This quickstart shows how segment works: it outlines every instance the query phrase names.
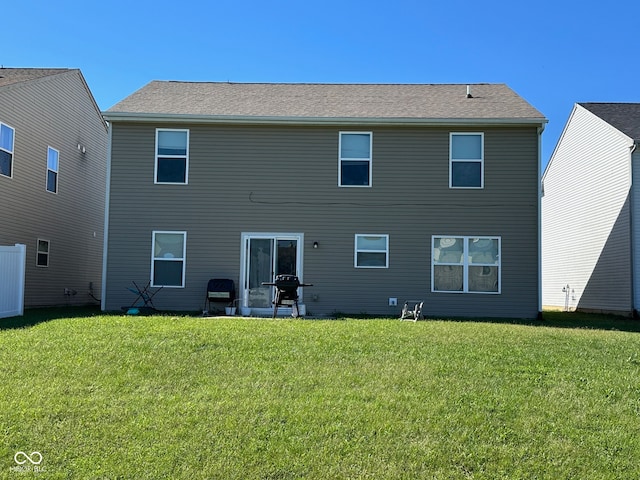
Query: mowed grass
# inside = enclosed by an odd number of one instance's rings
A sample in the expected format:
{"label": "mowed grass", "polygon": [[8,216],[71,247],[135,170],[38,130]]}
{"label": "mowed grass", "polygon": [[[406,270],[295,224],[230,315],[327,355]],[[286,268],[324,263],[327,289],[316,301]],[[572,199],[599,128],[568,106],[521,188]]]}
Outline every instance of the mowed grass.
{"label": "mowed grass", "polygon": [[[97,315],[57,319],[16,328],[0,329],[0,478],[253,479],[535,479],[640,479],[640,336],[639,332],[566,327],[563,315],[552,316],[562,328],[512,323],[435,320],[414,323],[388,319],[307,320]],[[15,464],[16,452],[39,452],[44,460],[38,466]]]}

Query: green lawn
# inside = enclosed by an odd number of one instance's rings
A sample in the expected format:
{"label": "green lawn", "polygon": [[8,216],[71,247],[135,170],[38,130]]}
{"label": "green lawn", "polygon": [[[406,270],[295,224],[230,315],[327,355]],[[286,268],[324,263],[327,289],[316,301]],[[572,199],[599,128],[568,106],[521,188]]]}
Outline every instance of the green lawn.
{"label": "green lawn", "polygon": [[[131,317],[101,315],[57,318],[53,315],[31,313],[20,319],[0,319],[0,478],[247,479],[432,479],[640,479],[640,322],[597,316],[548,314],[544,323],[433,320],[414,323],[388,319],[295,320],[291,319],[204,318],[184,316]],[[41,453],[40,465],[16,464],[16,452]]]}

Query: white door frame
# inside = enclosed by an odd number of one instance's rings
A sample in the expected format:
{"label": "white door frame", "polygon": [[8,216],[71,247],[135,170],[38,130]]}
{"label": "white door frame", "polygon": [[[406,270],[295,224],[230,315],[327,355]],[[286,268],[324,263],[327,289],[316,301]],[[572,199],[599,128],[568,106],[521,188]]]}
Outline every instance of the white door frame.
{"label": "white door frame", "polygon": [[[248,285],[248,266],[249,257],[248,253],[249,243],[250,239],[268,239],[275,240],[277,246],[277,240],[297,240],[297,246],[296,271],[301,283],[303,283],[304,233],[279,232],[241,232],[241,245],[240,288],[240,306],[244,307],[248,307],[248,298],[249,294]],[[258,315],[271,315],[273,312],[273,307],[267,308],[252,308],[250,313]],[[278,311],[284,314],[288,314],[291,308],[286,308],[280,307]],[[301,298],[300,304],[303,303]]]}

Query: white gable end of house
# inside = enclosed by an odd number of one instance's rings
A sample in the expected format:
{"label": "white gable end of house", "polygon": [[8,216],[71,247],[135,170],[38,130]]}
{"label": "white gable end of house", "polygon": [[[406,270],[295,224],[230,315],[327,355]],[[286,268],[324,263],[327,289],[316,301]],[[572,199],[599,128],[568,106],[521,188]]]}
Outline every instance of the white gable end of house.
{"label": "white gable end of house", "polygon": [[[543,177],[542,219],[542,297],[544,306],[563,309],[596,309],[625,310],[631,308],[630,239],[629,197],[631,182],[630,147],[634,144],[631,139],[577,103],[573,110]],[[590,295],[583,295],[588,289]]]}

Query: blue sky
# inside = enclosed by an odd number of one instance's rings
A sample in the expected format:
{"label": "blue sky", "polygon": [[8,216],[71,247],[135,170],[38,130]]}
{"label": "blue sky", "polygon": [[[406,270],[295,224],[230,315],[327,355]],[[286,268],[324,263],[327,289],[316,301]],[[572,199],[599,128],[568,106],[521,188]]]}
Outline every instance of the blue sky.
{"label": "blue sky", "polygon": [[389,2],[351,0],[293,1],[212,0],[208,1],[116,0],[105,2],[78,1],[8,0],[2,5],[3,41],[0,50],[0,65],[7,67],[55,67],[80,68],[101,110],[107,109],[152,80],[264,82],[405,83],[506,83],[550,119],[543,137],[543,163],[545,167],[575,102],[640,102],[640,63],[637,56],[640,37],[634,25],[640,15],[640,2],[633,0],[606,2],[587,0],[542,0],[526,2],[498,0],[470,1],[397,0]]}

